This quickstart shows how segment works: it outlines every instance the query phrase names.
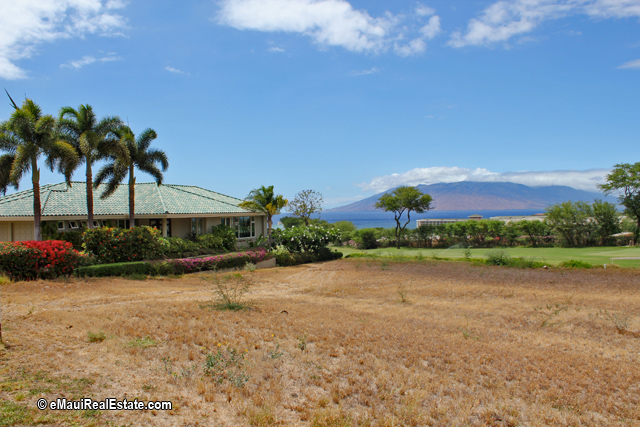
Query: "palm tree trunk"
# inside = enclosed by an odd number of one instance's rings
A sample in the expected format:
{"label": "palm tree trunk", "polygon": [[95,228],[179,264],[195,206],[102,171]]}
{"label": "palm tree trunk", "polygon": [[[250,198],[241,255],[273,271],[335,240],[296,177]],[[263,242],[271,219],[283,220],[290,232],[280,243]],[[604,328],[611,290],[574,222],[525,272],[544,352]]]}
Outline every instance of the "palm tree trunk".
{"label": "palm tree trunk", "polygon": [[93,221],[94,223],[94,203],[93,198],[92,177],[92,173],[90,160],[87,157],[86,162],[87,165],[86,170],[86,194],[87,200],[88,222],[88,228],[90,229],[94,228]]}
{"label": "palm tree trunk", "polygon": [[271,241],[272,223],[273,223],[271,214],[269,215],[267,219],[268,227],[268,245],[269,251],[271,248]]}
{"label": "palm tree trunk", "polygon": [[130,229],[135,228],[135,184],[134,169],[131,165],[129,173],[129,207]]}
{"label": "palm tree trunk", "polygon": [[39,175],[39,170],[37,167],[37,162],[35,158],[32,161],[32,179],[34,202],[34,240],[38,241],[42,241],[41,226],[41,200],[40,196]]}

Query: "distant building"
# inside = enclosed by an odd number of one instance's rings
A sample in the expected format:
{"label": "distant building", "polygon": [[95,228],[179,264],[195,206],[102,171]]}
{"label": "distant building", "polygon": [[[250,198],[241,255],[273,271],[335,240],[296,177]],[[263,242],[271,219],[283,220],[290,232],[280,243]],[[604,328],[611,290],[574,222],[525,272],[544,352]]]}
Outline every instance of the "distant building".
{"label": "distant building", "polygon": [[483,216],[476,214],[470,216],[467,218],[437,218],[421,219],[417,220],[417,227],[425,225],[434,225],[434,226],[453,223],[471,220],[481,220]]}
{"label": "distant building", "polygon": [[[483,216],[476,214],[470,216],[467,218],[444,218],[422,219],[418,219],[416,226],[419,227],[423,225],[432,225],[436,226],[440,225],[472,220],[482,220]],[[535,221],[545,221],[546,215],[541,213],[537,214],[524,216],[497,216],[488,218],[491,220],[499,220],[506,223],[515,222],[526,220]]]}

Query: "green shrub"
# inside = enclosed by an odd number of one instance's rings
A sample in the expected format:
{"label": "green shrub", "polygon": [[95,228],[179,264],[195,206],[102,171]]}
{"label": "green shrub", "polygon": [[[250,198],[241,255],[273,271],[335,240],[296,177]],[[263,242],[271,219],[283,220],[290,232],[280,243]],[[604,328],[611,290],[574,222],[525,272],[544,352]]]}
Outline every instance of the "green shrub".
{"label": "green shrub", "polygon": [[140,261],[136,262],[119,263],[107,264],[103,264],[84,267],[79,267],[76,271],[76,275],[83,277],[99,277],[122,276],[151,276],[175,274],[175,270],[172,264],[168,262],[159,261],[153,262]]}
{"label": "green shrub", "polygon": [[171,237],[167,238],[163,238],[164,242],[163,246],[164,250],[164,255],[170,258],[176,258],[192,256],[198,255],[200,250],[202,247],[199,243],[187,239],[183,239],[179,237]]}
{"label": "green shrub", "polygon": [[226,225],[222,224],[212,227],[211,233],[214,237],[218,237],[222,239],[222,249],[229,251],[233,251],[236,249],[237,241],[236,233],[234,229]]}
{"label": "green shrub", "polygon": [[86,252],[96,256],[99,262],[107,264],[122,262],[148,260],[156,259],[160,258],[164,250],[163,245],[164,241],[160,238],[160,231],[154,228],[143,226],[130,229],[124,229],[107,227],[88,229],[84,232],[84,247]]}
{"label": "green shrub", "polygon": [[66,231],[58,234],[58,240],[66,241],[72,244],[74,249],[80,251],[84,248],[82,247],[83,243],[83,231]]}
{"label": "green shrub", "polygon": [[378,243],[376,233],[373,229],[363,229],[357,230],[354,234],[354,239],[358,244],[361,249],[374,249],[378,247]]}
{"label": "green shrub", "polygon": [[338,232],[333,229],[328,229],[317,226],[312,225],[308,226],[299,226],[286,229],[277,229],[272,232],[272,237],[276,244],[283,246],[290,252],[294,253],[303,252],[309,252],[318,253],[326,249],[328,244],[338,238]]}
{"label": "green shrub", "polygon": [[509,258],[508,265],[512,267],[525,268],[542,268],[546,265],[544,263],[530,258],[518,257]]}
{"label": "green shrub", "polygon": [[486,253],[485,255],[487,258],[486,263],[489,265],[493,265],[504,266],[509,265],[510,258],[505,251],[501,250],[493,250]]}
{"label": "green shrub", "polygon": [[280,247],[275,251],[273,253],[276,259],[276,264],[279,266],[292,266],[301,264],[310,263],[333,260],[342,258],[343,254],[337,251],[332,251],[327,248],[316,253],[310,252],[289,252],[286,248]]}
{"label": "green shrub", "polygon": [[586,262],[578,260],[572,260],[574,259],[566,261],[565,261],[559,264],[560,267],[569,268],[581,268],[588,269],[594,267],[590,264]]}

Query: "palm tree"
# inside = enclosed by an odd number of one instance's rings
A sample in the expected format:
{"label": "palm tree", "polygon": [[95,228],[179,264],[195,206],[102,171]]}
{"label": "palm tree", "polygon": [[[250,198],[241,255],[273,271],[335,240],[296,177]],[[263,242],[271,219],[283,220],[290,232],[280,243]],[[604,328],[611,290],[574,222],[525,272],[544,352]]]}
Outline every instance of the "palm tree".
{"label": "palm tree", "polygon": [[9,120],[0,124],[0,150],[8,152],[0,157],[0,193],[5,194],[9,186],[18,189],[19,183],[25,174],[31,171],[34,206],[34,240],[42,240],[41,227],[41,207],[38,160],[40,156],[45,156],[45,166],[53,171],[56,166],[64,174],[66,181],[70,183],[72,172],[71,165],[77,162],[77,154],[72,146],[56,137],[56,122],[52,115],[43,115],[39,106],[29,99],[25,100],[22,107],[18,107],[13,100],[9,97],[15,110]]}
{"label": "palm tree", "polygon": [[84,163],[86,167],[86,193],[88,217],[88,227],[93,228],[94,209],[92,165],[98,160],[106,158],[111,154],[115,154],[126,157],[126,148],[120,141],[115,132],[122,123],[118,117],[106,117],[98,122],[91,105],[80,105],[77,111],[71,107],[63,107],[59,114],[58,124],[61,134],[61,139],[73,145],[78,155],[78,162],[73,165],[74,169]]}
{"label": "palm tree", "polygon": [[100,197],[105,198],[114,193],[118,186],[128,175],[129,179],[129,206],[130,228],[135,227],[135,179],[134,172],[136,168],[151,175],[160,186],[163,180],[163,173],[168,167],[168,159],[164,151],[149,147],[151,143],[158,136],[153,129],[146,129],[137,139],[129,127],[123,125],[116,132],[120,141],[127,147],[127,156],[116,153],[110,155],[108,161],[97,174],[94,184],[96,188],[104,182],[108,183],[107,187]]}
{"label": "palm tree", "polygon": [[288,204],[288,200],[281,195],[274,195],[274,185],[266,187],[264,185],[257,189],[252,190],[247,197],[240,205],[241,207],[265,213],[267,216],[268,231],[269,247],[271,247],[271,243],[272,219],[273,215],[279,214],[282,209]]}

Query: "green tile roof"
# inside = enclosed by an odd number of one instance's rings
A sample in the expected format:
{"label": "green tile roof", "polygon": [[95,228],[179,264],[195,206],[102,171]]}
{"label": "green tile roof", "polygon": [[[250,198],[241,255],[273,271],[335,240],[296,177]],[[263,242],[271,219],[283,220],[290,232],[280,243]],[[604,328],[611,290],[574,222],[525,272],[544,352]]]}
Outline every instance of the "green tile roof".
{"label": "green tile roof", "polygon": [[[135,184],[135,215],[228,214],[250,213],[251,211],[238,206],[242,200],[193,186],[147,183]],[[71,188],[65,183],[44,185],[40,187],[42,211],[42,216],[87,216],[86,197],[86,182],[72,182]],[[121,215],[128,215],[128,185],[122,184],[117,189],[114,194],[105,199],[101,199],[102,187],[94,190],[94,216]],[[24,217],[33,216],[33,190],[26,190],[0,198],[0,217]]]}

